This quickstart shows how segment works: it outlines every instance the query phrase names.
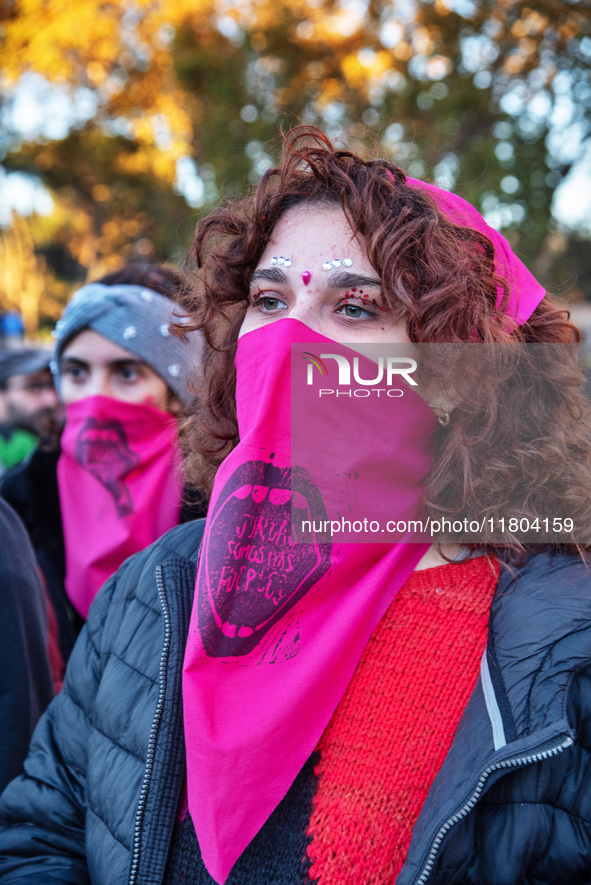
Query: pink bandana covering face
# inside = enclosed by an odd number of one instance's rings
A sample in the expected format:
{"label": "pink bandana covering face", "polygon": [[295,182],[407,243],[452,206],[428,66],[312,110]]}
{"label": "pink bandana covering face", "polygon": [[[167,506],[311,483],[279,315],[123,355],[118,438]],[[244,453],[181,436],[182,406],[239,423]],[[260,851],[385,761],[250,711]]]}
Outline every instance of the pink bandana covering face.
{"label": "pink bandana covering face", "polygon": [[85,619],[94,597],[106,579],[114,573],[126,558],[147,546],[179,522],[182,492],[176,418],[152,405],[130,403],[95,395],[66,406],[66,423],[61,442],[62,451],[58,464],[58,484],[66,554],[66,592],[75,607]]}
{"label": "pink bandana covering face", "polygon": [[[292,463],[290,377],[294,365],[301,365],[303,379],[307,368],[301,351],[334,352],[336,346],[354,359],[360,356],[318,334],[294,319],[283,319],[241,337],[236,355],[239,444],[220,467],[215,481],[198,568],[196,594],[184,667],[183,689],[189,806],[206,867],[217,882],[225,882],[231,867],[285,795],[325,729],[348,684],[371,633],[429,545],[400,538],[398,543],[332,543],[324,537],[301,542],[300,521],[325,519],[328,511],[324,500],[326,459],[313,456],[321,440],[341,427],[336,449],[342,479],[368,476],[359,486],[364,500],[403,501],[406,516],[415,513],[421,498],[421,483],[431,463],[429,442],[437,421],[425,402],[409,387],[399,399],[363,399],[351,406],[351,400],[336,397],[329,406],[318,398],[306,417],[310,432],[308,454],[298,446],[298,463]],[[365,470],[374,463],[391,465],[386,477],[383,470]],[[366,377],[376,368],[367,360]]]}

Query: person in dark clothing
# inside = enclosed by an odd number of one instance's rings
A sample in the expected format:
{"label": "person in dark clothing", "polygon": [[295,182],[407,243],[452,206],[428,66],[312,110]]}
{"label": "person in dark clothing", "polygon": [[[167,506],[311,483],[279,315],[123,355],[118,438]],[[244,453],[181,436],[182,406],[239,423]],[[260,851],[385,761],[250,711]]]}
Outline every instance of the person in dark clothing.
{"label": "person in dark clothing", "polygon": [[55,614],[58,644],[63,663],[67,661],[84,621],[69,601],[64,589],[65,573],[64,543],[57,482],[57,464],[60,450],[38,448],[21,464],[9,470],[0,483],[0,494],[19,515],[28,532],[35,554]]}
{"label": "person in dark clothing", "polygon": [[[39,723],[25,770],[0,797],[0,882],[15,885],[53,879],[71,885],[311,885],[587,885],[591,880],[591,581],[587,530],[591,522],[591,426],[576,358],[577,330],[494,229],[462,199],[411,177],[382,159],[367,160],[334,145],[320,130],[304,126],[285,136],[281,164],[267,171],[253,195],[213,212],[197,229],[194,246],[197,274],[192,327],[205,329],[210,346],[204,372],[204,391],[184,428],[190,476],[213,478],[207,519],[177,527],[122,565],[99,592],[72,656],[62,691]],[[528,525],[538,524],[538,543],[509,521],[509,501]],[[461,525],[432,543],[429,527],[446,518]],[[540,520],[560,521],[539,543]]]}
{"label": "person in dark clothing", "polygon": [[37,721],[53,697],[53,691],[48,650],[48,624],[46,600],[39,578],[31,543],[19,518],[7,504],[0,500],[0,744],[0,790],[22,771],[22,764],[27,754],[30,739]]}
{"label": "person in dark clothing", "polygon": [[23,460],[37,445],[40,438],[45,442],[55,438],[59,432],[61,416],[53,379],[49,369],[51,354],[49,350],[43,348],[23,347],[12,348],[0,347],[0,474]]}
{"label": "person in dark clothing", "polygon": [[[200,355],[196,340],[191,348],[168,331],[177,308],[169,295],[180,292],[182,277],[166,267],[130,265],[76,292],[57,326],[57,344],[53,364],[68,419],[59,449],[40,447],[26,461],[3,476],[0,493],[20,515],[29,532],[56,615],[60,652],[66,662],[98,587],[123,560],[175,524],[205,514],[205,499],[196,493],[181,500],[176,450],[177,416],[192,400],[192,361],[198,370]],[[127,497],[123,509],[113,490]],[[128,445],[133,436],[135,449],[131,454]],[[132,502],[129,482],[135,483]],[[152,486],[147,477],[152,470]]]}

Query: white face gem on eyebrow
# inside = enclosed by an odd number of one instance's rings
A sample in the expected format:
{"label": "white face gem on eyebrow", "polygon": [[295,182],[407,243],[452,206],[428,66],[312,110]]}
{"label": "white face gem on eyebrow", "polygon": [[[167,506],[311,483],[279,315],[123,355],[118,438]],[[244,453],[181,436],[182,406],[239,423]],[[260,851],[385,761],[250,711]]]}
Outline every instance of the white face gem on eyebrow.
{"label": "white face gem on eyebrow", "polygon": [[273,256],[270,260],[271,266],[275,266],[280,265],[287,267],[291,267],[292,263],[292,259],[282,256]]}
{"label": "white face gem on eyebrow", "polygon": [[325,261],[321,267],[325,270],[331,270],[335,268],[339,268],[342,266],[351,267],[354,261],[350,258],[334,258],[329,261]]}

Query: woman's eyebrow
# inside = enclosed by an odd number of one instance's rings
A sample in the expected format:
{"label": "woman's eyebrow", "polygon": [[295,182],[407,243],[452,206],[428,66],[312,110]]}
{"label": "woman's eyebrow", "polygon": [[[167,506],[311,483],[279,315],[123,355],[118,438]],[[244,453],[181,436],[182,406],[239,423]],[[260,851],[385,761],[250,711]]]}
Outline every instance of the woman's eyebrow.
{"label": "woman's eyebrow", "polygon": [[108,362],[107,365],[110,369],[118,369],[131,367],[134,368],[140,368],[146,366],[147,364],[144,360],[133,358],[117,358]]}
{"label": "woman's eyebrow", "polygon": [[[133,357],[123,357],[110,360],[105,364],[110,370],[115,370],[128,367],[135,367],[140,368],[147,365],[146,361]],[[79,366],[85,368],[90,368],[90,364],[85,360],[79,357],[73,355],[71,356],[63,357],[60,364],[61,368],[72,365]]]}
{"label": "woman's eyebrow", "polygon": [[284,272],[279,268],[262,268],[254,271],[251,278],[251,284],[259,280],[264,280],[269,282],[282,283],[287,282],[287,278]]}
{"label": "woman's eyebrow", "polygon": [[338,271],[330,274],[328,278],[328,283],[331,287],[338,288],[348,288],[362,286],[381,286],[381,280],[378,278],[374,278],[345,271]]}
{"label": "woman's eyebrow", "polygon": [[[346,271],[334,271],[327,278],[328,285],[334,288],[347,288],[365,286],[380,287],[381,283],[380,279],[367,276]],[[287,277],[282,269],[274,267],[275,268],[261,268],[254,271],[250,282],[264,281],[276,283],[287,283]]]}
{"label": "woman's eyebrow", "polygon": [[67,365],[73,364],[84,367],[88,367],[89,363],[77,356],[71,355],[73,356],[62,356],[60,363],[60,367],[63,367]]}

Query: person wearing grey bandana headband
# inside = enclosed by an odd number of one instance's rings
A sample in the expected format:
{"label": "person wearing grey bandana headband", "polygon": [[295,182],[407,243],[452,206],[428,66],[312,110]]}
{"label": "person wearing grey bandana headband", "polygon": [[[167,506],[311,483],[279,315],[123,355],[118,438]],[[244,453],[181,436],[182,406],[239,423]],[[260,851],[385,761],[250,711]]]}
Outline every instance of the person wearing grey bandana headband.
{"label": "person wearing grey bandana headband", "polygon": [[[85,478],[90,472],[101,485],[96,488],[116,490],[120,496],[114,499],[120,517],[122,484],[110,481],[104,470],[132,468],[132,462],[119,456],[136,429],[149,427],[153,408],[174,428],[179,414],[195,400],[203,351],[203,335],[194,332],[184,338],[174,334],[173,325],[182,322],[182,311],[171,297],[177,295],[183,286],[182,276],[172,269],[156,265],[138,266],[133,264],[82,287],[73,295],[54,331],[55,349],[50,365],[67,415],[61,448],[62,469],[65,456],[64,448],[73,430],[73,411],[86,410],[96,402],[102,410],[100,418],[87,415],[80,422],[76,458],[84,464]],[[58,462],[61,451],[42,451],[3,478],[2,493],[26,522],[56,613],[61,656],[66,662],[83,620],[64,590],[67,584],[68,538],[73,533],[64,523],[64,480],[58,489]],[[183,501],[180,522],[205,514],[205,496],[192,492],[190,502]],[[92,496],[87,496],[70,519],[91,537],[87,516]],[[87,545],[70,539],[70,550],[76,548],[89,556]],[[155,521],[159,506],[151,506],[149,519]],[[88,576],[79,575],[84,586],[93,585]],[[147,519],[135,508],[142,526]],[[141,530],[132,530],[140,545]],[[109,424],[109,428],[101,430],[96,422]],[[126,542],[125,555],[132,551]],[[114,433],[115,423],[122,432]]]}
{"label": "person wearing grey bandana headband", "polygon": [[89,330],[127,351],[144,363],[162,380],[173,395],[186,407],[190,404],[194,396],[191,381],[200,362],[202,347],[202,336],[191,335],[191,344],[171,333],[173,324],[181,320],[180,311],[167,297],[147,287],[126,284],[108,285],[99,282],[88,284],[76,292],[55,328],[56,350],[51,366],[60,391],[63,382],[62,364],[64,353],[79,335]]}

